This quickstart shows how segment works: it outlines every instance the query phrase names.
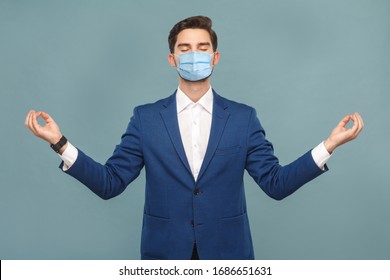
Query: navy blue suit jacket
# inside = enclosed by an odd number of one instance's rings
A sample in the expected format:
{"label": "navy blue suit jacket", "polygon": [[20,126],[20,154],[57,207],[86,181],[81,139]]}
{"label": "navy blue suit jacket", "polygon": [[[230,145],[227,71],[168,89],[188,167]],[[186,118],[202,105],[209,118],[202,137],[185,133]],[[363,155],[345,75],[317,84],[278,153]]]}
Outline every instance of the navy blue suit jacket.
{"label": "navy blue suit jacket", "polygon": [[119,195],[139,174],[145,166],[146,186],[141,246],[141,259],[190,259],[194,242],[196,242],[200,259],[254,259],[253,247],[247,213],[243,179],[245,169],[267,195],[275,199],[280,200],[294,192],[302,185],[323,173],[314,162],[310,151],[288,165],[282,167],[274,155],[272,144],[265,139],[265,133],[253,108],[226,99],[214,93],[214,99],[212,123],[209,141],[205,157],[197,181],[195,181],[189,166],[182,143],[178,123],[175,94],[154,103],[136,107],[127,129],[112,155],[103,166],[80,151],[77,160],[66,172],[80,181],[103,199],[108,199]]}

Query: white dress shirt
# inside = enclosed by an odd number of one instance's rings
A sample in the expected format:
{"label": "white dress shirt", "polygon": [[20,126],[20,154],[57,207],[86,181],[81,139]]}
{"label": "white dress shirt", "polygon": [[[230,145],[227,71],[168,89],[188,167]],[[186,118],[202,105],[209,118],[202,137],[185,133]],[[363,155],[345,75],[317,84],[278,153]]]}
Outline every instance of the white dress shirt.
{"label": "white dress shirt", "polygon": [[189,164],[195,180],[197,179],[207,148],[211,127],[213,103],[213,93],[211,88],[203,95],[199,101],[195,103],[178,88],[176,95],[176,100],[179,128],[182,141],[186,155]]}
{"label": "white dress shirt", "polygon": [[[212,88],[210,87],[209,89],[202,97],[199,101],[195,103],[178,88],[176,95],[176,100],[179,128],[186,156],[195,180],[197,179],[207,148],[211,128],[213,104],[213,97]],[[322,142],[311,151],[313,159],[319,168],[324,169],[325,164],[331,156],[326,149],[323,142]],[[68,145],[62,155],[59,155],[64,162],[63,169],[65,171],[70,168],[77,159],[78,151],[69,141]]]}

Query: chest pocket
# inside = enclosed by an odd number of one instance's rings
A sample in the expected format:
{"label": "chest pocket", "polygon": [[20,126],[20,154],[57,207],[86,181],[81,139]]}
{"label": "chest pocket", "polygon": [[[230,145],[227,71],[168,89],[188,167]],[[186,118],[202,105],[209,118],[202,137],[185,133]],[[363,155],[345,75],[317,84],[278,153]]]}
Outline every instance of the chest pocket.
{"label": "chest pocket", "polygon": [[223,156],[233,154],[239,153],[240,152],[242,147],[238,145],[234,146],[221,148],[218,148],[215,153],[215,156]]}

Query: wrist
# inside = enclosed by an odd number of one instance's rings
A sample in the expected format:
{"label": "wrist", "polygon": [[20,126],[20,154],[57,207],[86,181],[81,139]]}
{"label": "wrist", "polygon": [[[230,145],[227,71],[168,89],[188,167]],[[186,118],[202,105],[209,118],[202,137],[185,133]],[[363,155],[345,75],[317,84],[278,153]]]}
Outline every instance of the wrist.
{"label": "wrist", "polygon": [[66,142],[66,144],[62,147],[60,149],[58,153],[58,154],[62,155],[68,146],[68,142]]}
{"label": "wrist", "polygon": [[66,147],[65,147],[67,143],[67,141],[66,137],[62,135],[62,136],[55,144],[51,144],[50,146],[56,153],[60,153],[60,154],[64,151]]}
{"label": "wrist", "polygon": [[333,152],[336,148],[337,146],[330,140],[328,139],[324,141],[324,145],[329,154],[332,154]]}
{"label": "wrist", "polygon": [[58,143],[61,139],[64,136],[61,133],[57,135],[55,135],[49,139],[46,141],[48,141],[50,145],[54,145]]}

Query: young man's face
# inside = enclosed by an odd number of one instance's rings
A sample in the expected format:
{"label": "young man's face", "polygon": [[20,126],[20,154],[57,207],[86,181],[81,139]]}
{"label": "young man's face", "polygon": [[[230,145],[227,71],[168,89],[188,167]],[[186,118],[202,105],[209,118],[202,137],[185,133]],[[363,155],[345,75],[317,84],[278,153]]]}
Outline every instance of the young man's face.
{"label": "young man's face", "polygon": [[188,52],[202,52],[212,54],[214,53],[213,58],[211,64],[212,66],[218,63],[220,55],[219,52],[214,52],[209,33],[203,29],[185,29],[177,35],[177,39],[176,43],[174,47],[174,53],[169,55],[168,59],[171,66],[176,67],[178,63],[178,55]]}

